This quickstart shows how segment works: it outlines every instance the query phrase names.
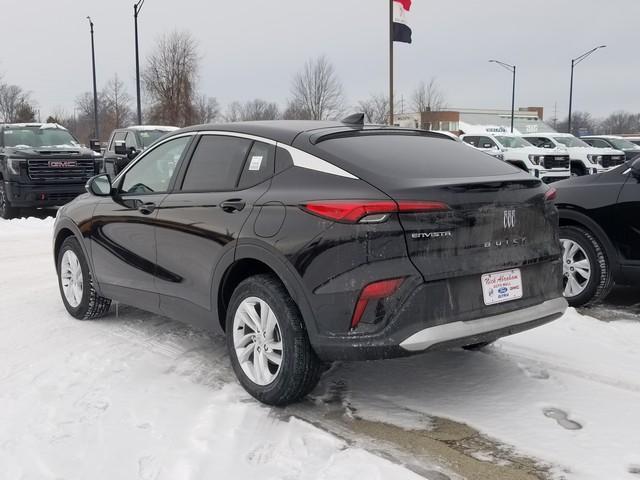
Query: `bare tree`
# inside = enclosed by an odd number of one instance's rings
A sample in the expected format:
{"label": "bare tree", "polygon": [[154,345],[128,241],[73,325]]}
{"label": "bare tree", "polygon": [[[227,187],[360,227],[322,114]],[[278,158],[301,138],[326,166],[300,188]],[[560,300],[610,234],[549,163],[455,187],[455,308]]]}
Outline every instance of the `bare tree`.
{"label": "bare tree", "polygon": [[242,120],[242,105],[239,101],[234,101],[228,105],[224,115],[225,121],[230,122],[237,122]]}
{"label": "bare tree", "polygon": [[242,107],[241,112],[241,118],[243,121],[258,120],[274,120],[279,118],[280,114],[278,105],[274,102],[270,102],[260,99],[255,99],[245,103]]}
{"label": "bare tree", "polygon": [[640,114],[634,114],[623,111],[617,111],[610,115],[599,124],[599,129],[602,133],[609,134],[614,134],[635,133],[640,131]]}
{"label": "bare tree", "polygon": [[333,66],[324,55],[307,61],[303,69],[294,76],[291,89],[291,103],[307,113],[309,118],[315,120],[322,120],[338,117],[344,110],[344,95],[342,85],[338,79]]}
{"label": "bare tree", "polygon": [[225,120],[229,122],[265,120],[274,120],[281,117],[278,104],[274,102],[270,102],[260,99],[255,99],[243,103],[236,101],[233,102],[228,105],[225,115]]}
{"label": "bare tree", "polygon": [[430,111],[442,110],[445,106],[444,96],[435,78],[431,78],[427,84],[423,80],[414,91],[412,95],[412,106],[415,111],[419,113]]}
{"label": "bare tree", "polygon": [[310,112],[302,105],[294,100],[290,100],[287,105],[281,116],[282,119],[289,120],[310,120],[311,116]]}
{"label": "bare tree", "polygon": [[147,59],[147,63],[142,75],[146,92],[151,103],[149,108],[150,122],[181,126],[192,124],[197,118],[197,85],[198,65],[199,61],[196,42],[188,32],[173,32],[160,38],[154,51]]}
{"label": "bare tree", "polygon": [[25,122],[34,121],[36,116],[36,107],[32,101],[28,92],[25,92],[20,86],[0,83],[0,121],[5,122]]}
{"label": "bare tree", "polygon": [[220,115],[220,108],[217,99],[213,97],[208,97],[205,95],[199,95],[196,100],[196,123],[202,124],[214,122]]}
{"label": "bare tree", "polygon": [[116,73],[113,78],[109,80],[102,93],[104,100],[106,112],[111,127],[107,131],[124,127],[130,123],[133,118],[133,114],[131,106],[131,97],[126,90],[124,83],[119,79]]}
{"label": "bare tree", "polygon": [[358,102],[358,107],[361,112],[364,113],[366,121],[370,123],[379,124],[384,124],[388,123],[390,111],[389,110],[389,100],[387,95],[383,94],[373,94],[368,99]]}
{"label": "bare tree", "polygon": [[[590,113],[577,111],[572,113],[572,134],[578,136],[583,132],[593,133],[597,126],[597,122],[595,121]],[[558,122],[557,126],[559,131],[566,132],[568,127],[568,116],[564,121]]]}

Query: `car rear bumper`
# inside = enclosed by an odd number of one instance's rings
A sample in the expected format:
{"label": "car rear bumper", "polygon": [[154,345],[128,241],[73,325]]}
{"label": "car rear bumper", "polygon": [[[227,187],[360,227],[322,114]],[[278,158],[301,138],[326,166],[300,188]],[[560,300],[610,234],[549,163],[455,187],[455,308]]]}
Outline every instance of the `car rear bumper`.
{"label": "car rear bumper", "polygon": [[[321,331],[310,337],[316,353],[324,360],[371,360],[406,356],[429,350],[488,342],[544,324],[560,317],[568,306],[562,295],[562,265],[560,259],[521,267],[523,282],[523,296],[519,299],[491,305],[485,305],[479,274],[471,274],[439,280],[407,284],[405,290],[398,293],[403,299],[380,308],[389,314],[383,317],[366,317],[357,328],[344,333]],[[316,318],[317,323],[320,327],[326,318]]]}
{"label": "car rear bumper", "polygon": [[452,322],[423,329],[407,338],[400,343],[400,347],[410,352],[423,351],[435,346],[443,344],[450,345],[454,341],[458,340],[459,345],[467,345],[487,341],[487,336],[494,332],[516,331],[518,327],[527,326],[531,328],[558,318],[566,311],[568,304],[564,298],[556,298],[531,307],[488,317],[465,321]]}
{"label": "car rear bumper", "polygon": [[84,183],[74,184],[49,184],[43,185],[23,184],[15,182],[6,182],[5,184],[7,197],[12,206],[19,207],[30,207],[34,208],[43,207],[60,206],[69,202],[79,195],[85,192]]}

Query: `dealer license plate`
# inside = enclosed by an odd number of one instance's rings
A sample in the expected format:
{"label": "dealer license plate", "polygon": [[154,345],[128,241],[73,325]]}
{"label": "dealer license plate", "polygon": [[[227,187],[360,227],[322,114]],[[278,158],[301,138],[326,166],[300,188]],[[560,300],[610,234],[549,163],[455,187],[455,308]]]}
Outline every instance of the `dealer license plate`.
{"label": "dealer license plate", "polygon": [[520,269],[514,269],[492,273],[482,275],[481,280],[485,305],[491,305],[505,302],[522,298],[523,294],[522,285],[522,279]]}

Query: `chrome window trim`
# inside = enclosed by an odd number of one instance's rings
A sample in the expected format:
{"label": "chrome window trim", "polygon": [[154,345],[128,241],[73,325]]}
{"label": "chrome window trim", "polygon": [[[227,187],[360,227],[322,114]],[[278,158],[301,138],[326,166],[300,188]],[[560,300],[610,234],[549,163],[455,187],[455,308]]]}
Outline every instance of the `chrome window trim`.
{"label": "chrome window trim", "polygon": [[116,184],[124,174],[147,155],[163,144],[174,139],[187,136],[203,135],[220,136],[227,136],[247,139],[264,143],[285,149],[291,155],[294,166],[324,173],[352,179],[359,179],[358,177],[336,166],[329,162],[289,145],[277,142],[271,139],[254,135],[237,132],[222,131],[214,130],[206,130],[202,131],[192,131],[172,136],[164,140],[143,152],[122,171],[118,175],[111,184]]}
{"label": "chrome window trim", "polygon": [[213,135],[239,137],[261,142],[285,149],[291,155],[294,166],[329,174],[354,179],[359,179],[356,176],[334,165],[329,162],[289,145],[277,142],[271,139],[244,133],[221,131],[201,131],[201,135]]}

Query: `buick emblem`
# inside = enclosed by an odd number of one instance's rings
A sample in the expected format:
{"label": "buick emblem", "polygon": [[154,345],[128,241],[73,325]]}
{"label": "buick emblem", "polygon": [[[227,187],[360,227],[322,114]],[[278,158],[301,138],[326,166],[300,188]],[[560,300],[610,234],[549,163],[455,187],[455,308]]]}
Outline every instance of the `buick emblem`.
{"label": "buick emblem", "polygon": [[511,229],[515,227],[516,221],[516,211],[514,210],[505,210],[504,213],[504,217],[503,221],[504,229]]}

